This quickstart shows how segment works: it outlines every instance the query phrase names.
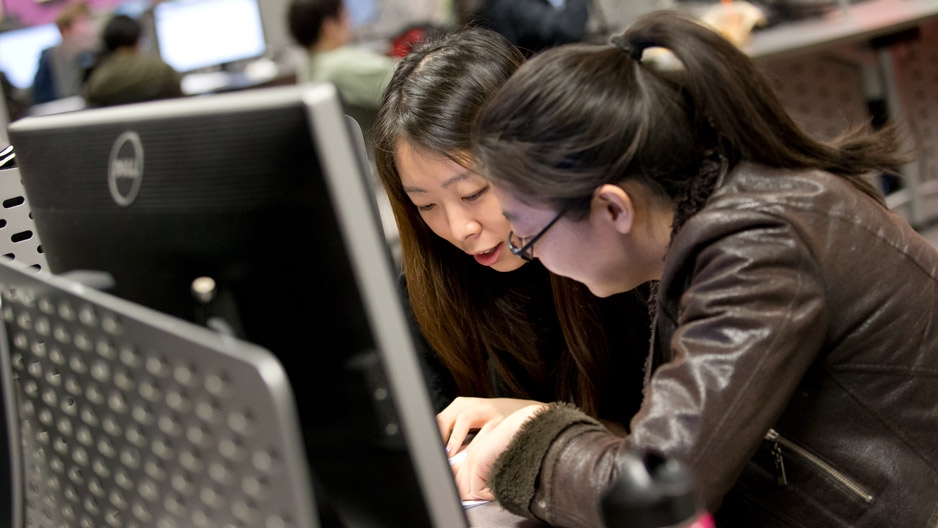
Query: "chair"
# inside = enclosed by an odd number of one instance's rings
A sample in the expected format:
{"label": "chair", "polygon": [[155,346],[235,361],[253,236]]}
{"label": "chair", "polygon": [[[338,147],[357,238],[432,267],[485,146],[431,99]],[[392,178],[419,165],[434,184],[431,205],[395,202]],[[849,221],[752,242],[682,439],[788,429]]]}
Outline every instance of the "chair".
{"label": "chair", "polygon": [[265,349],[117,298],[70,277],[34,272],[18,262],[0,262],[0,367],[12,488],[7,496],[8,518],[0,519],[0,525],[83,528],[184,527],[316,527],[318,521],[292,393],[280,363]]}

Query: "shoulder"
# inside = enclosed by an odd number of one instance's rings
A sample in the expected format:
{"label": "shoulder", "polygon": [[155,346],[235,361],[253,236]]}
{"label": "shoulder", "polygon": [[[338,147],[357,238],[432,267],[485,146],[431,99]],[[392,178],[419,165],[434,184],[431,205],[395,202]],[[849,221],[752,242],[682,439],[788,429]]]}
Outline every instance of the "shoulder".
{"label": "shoulder", "polygon": [[853,221],[858,211],[867,211],[878,218],[886,210],[845,179],[822,170],[786,170],[742,162],[727,175],[722,183],[713,193],[702,210],[689,219],[677,239],[698,239],[725,235],[749,228],[758,228],[763,225],[790,224],[804,225],[810,231],[823,230],[825,225],[839,221]]}
{"label": "shoulder", "polygon": [[331,51],[320,54],[323,62],[341,63],[350,67],[375,66],[385,68],[389,68],[396,64],[396,60],[390,56],[384,55],[368,48],[354,45],[348,45]]}
{"label": "shoulder", "polygon": [[706,208],[723,207],[772,210],[780,206],[807,209],[813,208],[828,202],[854,202],[858,196],[866,196],[845,179],[829,172],[817,169],[788,169],[774,168],[747,162],[740,162],[725,178],[722,184],[715,190],[708,203]]}
{"label": "shoulder", "polygon": [[671,277],[709,262],[746,261],[751,267],[756,262],[800,262],[805,265],[804,258],[819,261],[838,257],[832,250],[848,242],[858,247],[872,247],[881,243],[894,245],[907,236],[908,229],[894,214],[843,178],[822,170],[787,170],[770,168],[749,163],[740,163],[714,192],[702,210],[690,218],[675,237],[669,250],[666,274]]}

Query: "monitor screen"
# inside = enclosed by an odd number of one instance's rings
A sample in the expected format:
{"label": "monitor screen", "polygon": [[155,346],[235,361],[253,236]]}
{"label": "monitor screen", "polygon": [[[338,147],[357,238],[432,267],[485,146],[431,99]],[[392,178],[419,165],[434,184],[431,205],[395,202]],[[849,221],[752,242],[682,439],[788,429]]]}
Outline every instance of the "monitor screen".
{"label": "monitor screen", "polygon": [[13,86],[22,89],[26,89],[32,86],[37,69],[40,55],[44,49],[57,45],[61,39],[60,33],[54,22],[41,25],[19,29],[11,30],[0,33],[0,71],[4,72]]}
{"label": "monitor screen", "polygon": [[378,18],[379,12],[378,0],[343,0],[343,3],[349,15],[350,22],[353,28],[357,28],[373,22]]}
{"label": "monitor screen", "polygon": [[125,15],[135,19],[141,18],[148,10],[152,8],[152,0],[122,0],[113,10],[113,15]]}
{"label": "monitor screen", "polygon": [[336,90],[330,83],[272,88],[21,119],[9,128],[27,198],[51,273],[75,270],[107,271],[114,279],[113,294],[170,314],[231,332],[272,351],[284,365],[296,398],[319,511],[334,513],[344,526],[460,527],[468,525],[446,457],[397,287],[395,266],[385,239],[372,186],[359,145]]}
{"label": "monitor screen", "polygon": [[157,45],[161,58],[176,70],[183,73],[262,56],[267,49],[257,0],[171,0],[158,3],[154,8],[154,20]]}

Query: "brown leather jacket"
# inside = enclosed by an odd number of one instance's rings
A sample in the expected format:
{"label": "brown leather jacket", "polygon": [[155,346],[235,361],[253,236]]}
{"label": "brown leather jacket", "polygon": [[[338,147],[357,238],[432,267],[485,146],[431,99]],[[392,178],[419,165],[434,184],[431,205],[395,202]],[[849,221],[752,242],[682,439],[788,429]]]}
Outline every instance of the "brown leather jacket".
{"label": "brown leather jacket", "polygon": [[560,526],[602,526],[597,507],[601,492],[615,476],[615,457],[633,446],[654,447],[691,465],[706,507],[717,512],[717,526],[776,527],[937,527],[938,519],[938,252],[898,217],[838,177],[822,172],[785,172],[741,163],[728,175],[701,211],[689,220],[672,243],[659,287],[658,314],[643,405],[631,423],[632,435],[624,439],[610,435],[586,417],[557,406],[530,420],[494,466],[489,483],[506,509]]}

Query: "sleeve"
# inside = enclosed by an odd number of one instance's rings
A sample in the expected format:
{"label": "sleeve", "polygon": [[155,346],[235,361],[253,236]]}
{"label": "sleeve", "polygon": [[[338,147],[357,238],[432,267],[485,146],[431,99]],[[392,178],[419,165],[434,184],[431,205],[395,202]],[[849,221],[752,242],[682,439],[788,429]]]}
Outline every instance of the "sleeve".
{"label": "sleeve", "polygon": [[[733,233],[707,244],[698,254],[689,284],[681,297],[681,310],[670,344],[671,360],[657,368],[651,377],[641,409],[631,423],[631,435],[619,440],[602,431],[569,429],[559,432],[537,459],[539,464],[530,464],[521,470],[540,477],[529,504],[521,504],[524,514],[560,526],[603,526],[597,509],[602,492],[615,476],[615,460],[621,451],[635,446],[654,449],[687,463],[696,476],[701,496],[710,512],[716,510],[769,429],[778,419],[800,382],[824,346],[827,324],[824,284],[811,251],[785,222],[769,222],[758,227]],[[531,442],[522,431],[511,444]],[[492,482],[497,496],[503,482]]]}
{"label": "sleeve", "polygon": [[424,376],[434,409],[434,412],[439,413],[449,405],[458,395],[457,387],[454,379],[448,370],[428,343],[417,322],[410,303],[406,285],[406,278],[402,273],[399,280],[399,289],[401,296],[403,308],[410,328],[421,369]]}

